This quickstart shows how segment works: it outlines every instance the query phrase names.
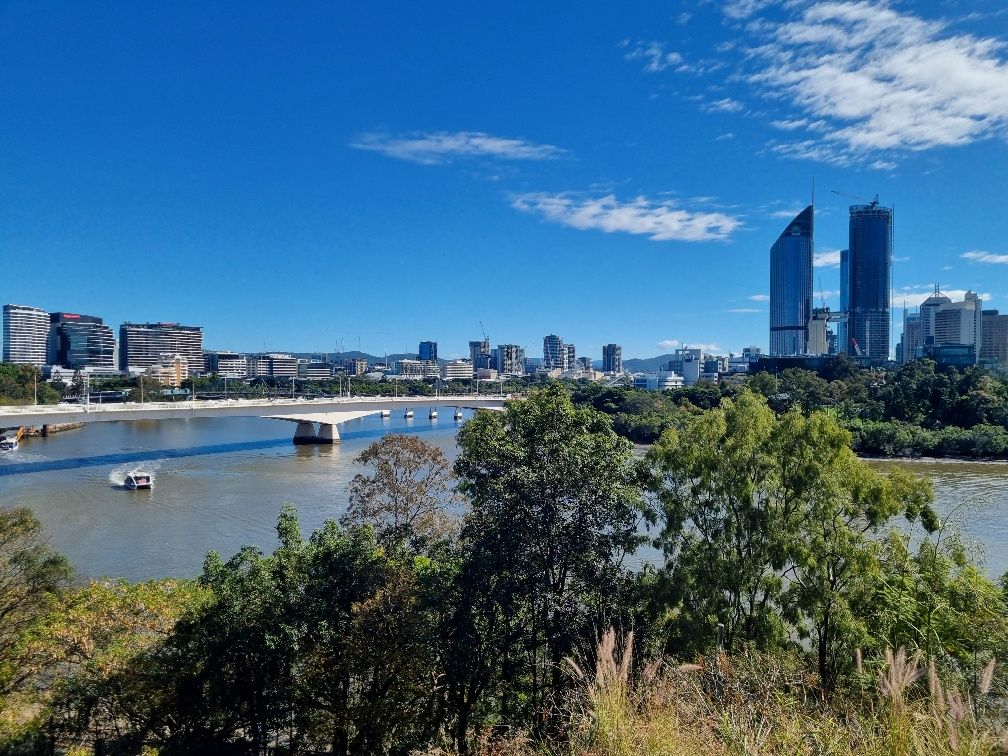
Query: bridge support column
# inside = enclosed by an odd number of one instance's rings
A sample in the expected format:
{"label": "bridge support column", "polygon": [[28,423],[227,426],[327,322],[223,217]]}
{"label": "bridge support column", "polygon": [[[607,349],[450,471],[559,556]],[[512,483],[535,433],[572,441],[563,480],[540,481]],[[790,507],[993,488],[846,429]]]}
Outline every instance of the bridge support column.
{"label": "bridge support column", "polygon": [[335,425],[326,423],[320,423],[316,441],[319,444],[336,444],[340,442],[338,430]]}
{"label": "bridge support column", "polygon": [[315,432],[314,423],[302,421],[298,421],[293,440],[294,444],[301,445],[312,444],[317,443],[317,438]]}

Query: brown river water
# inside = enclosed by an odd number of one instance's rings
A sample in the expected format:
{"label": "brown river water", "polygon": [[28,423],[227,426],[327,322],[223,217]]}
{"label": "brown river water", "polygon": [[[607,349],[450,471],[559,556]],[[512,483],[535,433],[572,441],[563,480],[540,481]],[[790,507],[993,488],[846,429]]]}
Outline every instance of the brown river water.
{"label": "brown river water", "polygon": [[[276,518],[284,501],[297,505],[306,534],[346,510],[348,482],[359,469],[353,458],[375,439],[390,431],[416,433],[454,457],[457,426],[446,406],[437,420],[392,418],[371,417],[341,425],[342,444],[330,447],[295,447],[291,441],[293,424],[268,419],[228,418],[165,421],[99,423],[50,437],[26,439],[17,451],[0,454],[0,507],[27,506],[34,510],[47,529],[53,548],[67,555],[82,577],[115,576],[133,580],[199,574],[205,554],[214,549],[228,557],[246,543],[274,549]],[[900,464],[933,479],[939,512],[956,512],[976,542],[992,577],[1008,571],[1008,464],[940,461],[877,462],[871,464]],[[121,485],[126,472],[137,469],[154,472],[155,485],[151,491],[127,491]],[[638,557],[648,559],[658,556],[648,549]]]}

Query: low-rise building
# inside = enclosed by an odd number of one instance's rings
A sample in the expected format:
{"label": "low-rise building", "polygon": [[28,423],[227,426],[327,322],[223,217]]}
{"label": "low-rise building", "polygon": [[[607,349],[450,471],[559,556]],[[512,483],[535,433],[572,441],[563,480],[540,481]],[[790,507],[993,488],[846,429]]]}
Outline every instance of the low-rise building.
{"label": "low-rise building", "polygon": [[329,362],[313,360],[301,359],[297,363],[298,377],[307,380],[328,380],[332,378],[334,373],[333,365]]}
{"label": "low-rise building", "polygon": [[352,358],[344,360],[344,364],[347,374],[351,376],[358,376],[363,375],[369,371],[369,368],[367,360],[358,358]]}
{"label": "low-rise building", "polygon": [[146,374],[165,385],[177,388],[181,386],[182,381],[189,377],[188,360],[186,356],[179,354],[164,353],[159,356],[159,364],[147,368]]}
{"label": "low-rise building", "polygon": [[442,378],[445,380],[469,380],[474,376],[473,367],[471,361],[463,359],[457,359],[445,363],[442,367]]}
{"label": "low-rise building", "polygon": [[247,377],[249,372],[248,365],[248,359],[245,354],[231,351],[204,351],[204,369],[208,373],[223,377],[239,379]]}
{"label": "low-rise building", "polygon": [[249,358],[249,377],[295,378],[298,376],[298,360],[293,355],[285,353],[252,354]]}
{"label": "low-rise building", "polygon": [[436,378],[440,377],[440,369],[438,363],[430,360],[426,360],[410,359],[406,358],[398,361],[396,364],[396,371],[399,376],[406,378],[419,379]]}
{"label": "low-rise building", "polygon": [[683,376],[672,371],[657,371],[659,372],[634,374],[633,379],[634,388],[652,391],[659,391],[676,389],[684,386],[685,382]]}

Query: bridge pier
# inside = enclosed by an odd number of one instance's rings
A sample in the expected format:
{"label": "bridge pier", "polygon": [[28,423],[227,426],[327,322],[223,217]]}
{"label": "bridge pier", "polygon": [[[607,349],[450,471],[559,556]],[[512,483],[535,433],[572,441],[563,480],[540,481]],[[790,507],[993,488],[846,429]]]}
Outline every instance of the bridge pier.
{"label": "bridge pier", "polygon": [[293,440],[293,443],[297,445],[330,445],[338,443],[340,440],[337,428],[333,424],[325,423],[319,423],[319,430],[316,434],[314,422],[298,421]]}

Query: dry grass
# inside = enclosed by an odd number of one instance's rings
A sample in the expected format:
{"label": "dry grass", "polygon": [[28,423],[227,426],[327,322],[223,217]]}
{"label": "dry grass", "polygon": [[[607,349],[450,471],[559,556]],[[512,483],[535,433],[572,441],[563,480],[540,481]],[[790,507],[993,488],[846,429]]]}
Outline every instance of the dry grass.
{"label": "dry grass", "polygon": [[[977,717],[975,703],[967,694],[943,683],[933,663],[923,667],[921,654],[887,650],[874,682],[867,687],[868,701],[856,705],[840,695],[829,707],[823,705],[812,675],[773,656],[743,655],[731,659],[721,654],[694,665],[673,665],[663,660],[635,664],[632,632],[621,636],[611,629],[599,639],[593,660],[566,660],[579,689],[569,706],[569,728],[566,743],[538,744],[524,737],[484,738],[472,749],[475,756],[529,756],[547,754],[578,756],[992,756],[1008,753],[1008,741],[1002,741],[983,717]],[[986,697],[995,671],[992,661],[981,675],[977,693]]]}

